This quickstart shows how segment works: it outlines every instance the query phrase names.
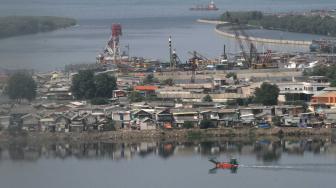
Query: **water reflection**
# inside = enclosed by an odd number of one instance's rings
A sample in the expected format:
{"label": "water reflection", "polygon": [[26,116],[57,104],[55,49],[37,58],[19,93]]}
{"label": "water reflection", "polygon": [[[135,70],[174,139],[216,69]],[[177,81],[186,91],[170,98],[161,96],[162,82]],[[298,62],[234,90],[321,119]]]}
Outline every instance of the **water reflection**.
{"label": "water reflection", "polygon": [[209,169],[209,174],[215,174],[220,170],[226,170],[233,174],[237,173],[238,169],[238,168],[225,169],[213,168],[211,169]]}
{"label": "water reflection", "polygon": [[211,156],[218,156],[224,154],[229,156],[250,155],[255,155],[257,160],[266,163],[279,161],[284,152],[289,155],[302,155],[306,153],[320,154],[327,153],[336,153],[336,146],[335,141],[329,138],[319,139],[312,139],[308,138],[300,139],[277,139],[237,140],[239,141],[226,140],[204,141],[188,141],[184,142],[172,141],[156,141],[136,142],[114,143],[105,142],[87,143],[32,143],[22,142],[4,143],[0,144],[0,162],[4,160],[23,161],[36,161],[42,158],[48,158],[65,159],[69,158],[84,159],[92,159],[129,160],[135,157],[145,158],[152,155],[160,157],[164,159],[168,159],[174,156],[186,156],[199,155],[208,157]]}

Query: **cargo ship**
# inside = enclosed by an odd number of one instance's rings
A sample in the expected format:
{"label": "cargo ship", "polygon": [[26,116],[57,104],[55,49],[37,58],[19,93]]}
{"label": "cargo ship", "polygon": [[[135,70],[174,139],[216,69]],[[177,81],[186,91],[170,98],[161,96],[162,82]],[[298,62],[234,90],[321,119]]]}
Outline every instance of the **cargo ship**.
{"label": "cargo ship", "polygon": [[214,2],[215,1],[211,1],[208,5],[196,5],[196,6],[189,9],[189,10],[194,11],[215,11],[219,10],[216,6]]}

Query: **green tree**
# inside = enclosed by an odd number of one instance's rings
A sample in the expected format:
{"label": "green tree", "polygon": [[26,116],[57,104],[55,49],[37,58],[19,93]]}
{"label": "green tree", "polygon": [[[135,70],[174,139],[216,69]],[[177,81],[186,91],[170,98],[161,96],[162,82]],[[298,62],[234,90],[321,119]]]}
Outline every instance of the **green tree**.
{"label": "green tree", "polygon": [[259,103],[265,105],[277,105],[279,93],[280,91],[277,85],[264,82],[261,86],[261,87],[256,89],[255,93],[255,97],[254,99],[256,103]]}
{"label": "green tree", "polygon": [[190,121],[185,121],[183,124],[183,128],[188,129],[190,129],[194,127],[194,124]]}
{"label": "green tree", "polygon": [[324,65],[319,65],[315,67],[314,68],[305,70],[304,73],[305,76],[327,76],[328,72],[329,71],[334,69],[334,67],[328,67]]}
{"label": "green tree", "polygon": [[35,34],[33,33],[52,31],[61,28],[72,26],[76,24],[76,20],[68,18],[55,17],[45,16],[8,16],[4,17],[0,17],[0,38],[4,38],[14,36],[30,34]]}
{"label": "green tree", "polygon": [[118,88],[117,87],[116,78],[107,74],[100,74],[94,77],[94,82],[96,91],[95,93],[95,97],[107,98],[111,98],[113,89],[114,90]]}
{"label": "green tree", "polygon": [[229,106],[236,106],[238,104],[238,100],[232,99],[234,100],[227,100],[225,104]]}
{"label": "green tree", "polygon": [[91,99],[91,104],[94,105],[104,105],[109,103],[109,101],[107,99],[98,97],[99,98],[95,98]]}
{"label": "green tree", "polygon": [[[265,15],[261,12],[255,11],[251,11],[247,12],[227,12],[222,15],[221,18],[224,21],[232,22],[251,25],[260,27],[260,26],[266,29],[274,29],[278,30],[295,32],[316,34],[336,36],[336,19],[332,17],[328,16],[323,16],[315,15],[311,16],[307,15],[303,16],[304,15],[286,15],[282,16],[274,15]],[[323,51],[329,52],[333,51],[332,49],[328,48]]]}
{"label": "green tree", "polygon": [[273,118],[272,116],[272,122],[274,126],[281,126],[282,124],[281,119],[282,118],[278,116],[274,116]]}
{"label": "green tree", "polygon": [[210,120],[202,120],[200,123],[200,128],[202,129],[215,128],[215,127],[214,123]]}
{"label": "green tree", "polygon": [[152,95],[147,95],[144,99],[147,101],[157,101],[158,99],[157,95],[155,94],[150,94]]}
{"label": "green tree", "polygon": [[174,84],[174,82],[172,78],[168,78],[168,79],[162,81],[163,86],[164,85],[173,86]]}
{"label": "green tree", "polygon": [[141,102],[145,99],[144,98],[140,93],[136,91],[133,91],[129,94],[128,99],[132,102]]}
{"label": "green tree", "polygon": [[143,83],[146,84],[150,84],[154,82],[154,75],[153,74],[149,74],[144,78]]}
{"label": "green tree", "polygon": [[247,106],[253,102],[253,97],[248,97],[250,98],[238,98],[236,101],[236,103],[240,106]]}
{"label": "green tree", "polygon": [[327,66],[325,65],[319,65],[311,69],[307,69],[303,72],[305,76],[323,76],[327,77],[330,81],[330,86],[332,87],[336,87],[336,65]]}
{"label": "green tree", "polygon": [[114,120],[113,121],[110,117],[104,125],[103,123],[103,131],[116,131],[115,123]]}
{"label": "green tree", "polygon": [[211,96],[209,95],[207,95],[203,97],[202,102],[213,102],[213,100]]}
{"label": "green tree", "polygon": [[157,82],[159,81],[155,78],[153,74],[149,74],[144,78],[143,83],[146,84],[152,84]]}
{"label": "green tree", "polygon": [[112,91],[116,89],[117,87],[116,78],[107,74],[100,74],[95,76],[93,70],[82,70],[78,72],[78,74],[73,77],[71,90],[74,96],[78,99],[83,99],[104,98],[110,98],[112,95]]}
{"label": "green tree", "polygon": [[78,99],[92,99],[95,95],[96,91],[94,79],[94,72],[91,70],[80,70],[72,79],[72,85],[71,90],[74,96]]}
{"label": "green tree", "polygon": [[236,73],[232,72],[230,72],[224,77],[229,78],[234,78],[232,79],[237,80],[237,76]]}
{"label": "green tree", "polygon": [[20,102],[22,99],[26,99],[30,101],[34,99],[35,99],[36,95],[37,84],[35,82],[32,77],[32,76],[27,73],[22,72],[18,72],[18,73],[13,74],[9,79],[7,84],[6,93],[10,98],[10,99],[14,99]]}

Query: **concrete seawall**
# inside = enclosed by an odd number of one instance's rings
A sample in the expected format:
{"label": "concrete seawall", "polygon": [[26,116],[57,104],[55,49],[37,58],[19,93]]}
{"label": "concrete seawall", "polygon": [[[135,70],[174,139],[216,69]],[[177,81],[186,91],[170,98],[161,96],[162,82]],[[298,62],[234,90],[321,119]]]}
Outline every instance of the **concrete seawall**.
{"label": "concrete seawall", "polygon": [[[311,41],[305,41],[287,40],[270,39],[254,37],[249,37],[249,40],[256,42],[267,43],[279,44],[296,45],[308,46],[311,45]],[[236,38],[236,36],[234,34],[226,32],[220,29],[223,25],[224,24],[228,24],[228,22],[218,21],[220,20],[214,20],[198,19],[197,22],[202,23],[211,24],[216,25],[215,30],[216,33],[222,36],[232,38]],[[246,40],[248,39],[244,36],[240,36],[238,37],[242,40]]]}
{"label": "concrete seawall", "polygon": [[[249,40],[256,42],[267,43],[279,44],[296,45],[308,46],[311,45],[311,41],[303,41],[287,40],[269,39],[254,37],[249,37]],[[217,26],[216,24],[215,32],[220,35],[225,37],[236,38],[236,37],[234,34],[230,33],[220,30],[221,26],[219,23]],[[239,36],[240,39],[243,40],[247,40],[247,37],[243,36]]]}

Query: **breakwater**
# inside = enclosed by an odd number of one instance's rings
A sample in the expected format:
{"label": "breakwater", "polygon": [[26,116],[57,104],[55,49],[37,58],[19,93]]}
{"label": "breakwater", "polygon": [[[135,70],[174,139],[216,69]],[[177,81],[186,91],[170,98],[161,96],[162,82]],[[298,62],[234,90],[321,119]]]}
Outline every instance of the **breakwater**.
{"label": "breakwater", "polygon": [[[312,42],[310,41],[306,41],[288,40],[270,39],[254,37],[248,37],[239,35],[238,38],[242,40],[248,40],[256,42],[265,43],[282,44],[291,45],[295,45],[308,46],[312,44]],[[218,24],[215,28],[215,32],[220,35],[225,37],[236,38],[235,34],[234,34],[227,32],[226,32],[221,29],[223,26],[222,24]]]}
{"label": "breakwater", "polygon": [[[307,46],[311,45],[311,41],[307,41],[291,40],[284,40],[274,39],[270,39],[255,37],[249,37],[248,40],[256,42],[266,43],[281,44],[294,45]],[[222,36],[232,38],[236,38],[235,34],[230,33],[223,30],[222,27],[228,24],[228,22],[227,22],[216,20],[198,19],[197,22],[202,23],[211,24],[216,25],[215,30],[216,33]],[[247,37],[243,36],[239,35],[241,36],[237,36],[242,40],[247,40]]]}
{"label": "breakwater", "polygon": [[211,24],[217,25],[220,24],[226,24],[229,22],[226,22],[218,20],[213,20],[203,19],[199,19],[196,21],[200,23]]}

